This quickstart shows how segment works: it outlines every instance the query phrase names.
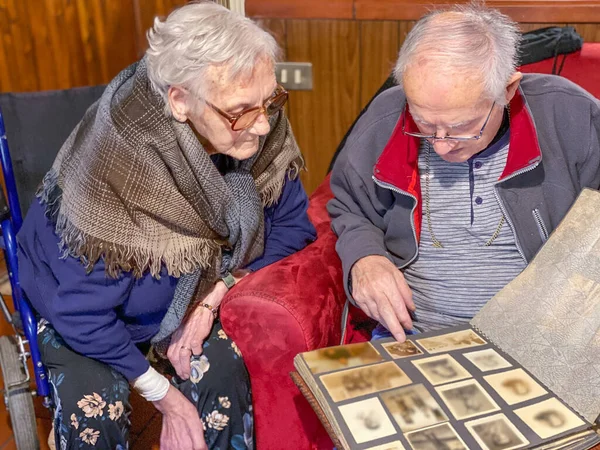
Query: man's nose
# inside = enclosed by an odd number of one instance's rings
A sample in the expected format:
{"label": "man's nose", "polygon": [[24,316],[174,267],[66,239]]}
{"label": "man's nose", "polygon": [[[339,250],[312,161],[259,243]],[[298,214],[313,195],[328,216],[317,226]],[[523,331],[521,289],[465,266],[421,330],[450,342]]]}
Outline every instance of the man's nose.
{"label": "man's nose", "polygon": [[454,140],[446,139],[434,139],[430,142],[438,154],[442,155],[450,151],[456,147],[458,141]]}

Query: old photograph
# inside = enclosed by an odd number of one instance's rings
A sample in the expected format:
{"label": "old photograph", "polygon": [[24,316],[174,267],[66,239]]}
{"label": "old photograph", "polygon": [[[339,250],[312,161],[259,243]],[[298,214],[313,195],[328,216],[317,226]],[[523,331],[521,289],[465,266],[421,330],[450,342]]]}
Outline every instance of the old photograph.
{"label": "old photograph", "polygon": [[400,387],[411,383],[410,378],[392,361],[328,374],[321,376],[321,380],[329,393],[332,399],[336,402],[396,387]]}
{"label": "old photograph", "polygon": [[504,414],[498,414],[492,416],[474,420],[466,423],[466,427],[474,437],[483,450],[510,450],[520,448],[530,443],[517,428],[508,420]]}
{"label": "old photograph", "polygon": [[451,355],[441,355],[419,360],[412,362],[423,374],[428,381],[433,385],[438,385],[471,377],[468,371],[463,368]]}
{"label": "old photograph", "polygon": [[383,361],[383,358],[369,342],[359,343],[325,348],[312,351],[303,354],[304,359],[313,374],[317,374],[330,371],[360,366]]}
{"label": "old photograph", "polygon": [[445,423],[440,425],[406,434],[407,439],[414,450],[468,450],[468,448],[449,423]]}
{"label": "old photograph", "polygon": [[355,441],[359,444],[367,442],[394,434],[396,431],[391,421],[384,410],[383,406],[378,398],[369,398],[369,399],[341,406],[339,410]]}
{"label": "old photograph", "polygon": [[385,350],[395,359],[410,357],[424,353],[411,341],[407,339],[404,343],[394,342],[387,343],[382,345]]}
{"label": "old photograph", "polygon": [[512,370],[491,375],[484,376],[484,380],[510,405],[516,404],[521,402],[539,397],[548,393],[547,391],[522,369],[518,369]]}
{"label": "old photograph", "polygon": [[467,348],[486,344],[487,342],[472,330],[464,330],[443,335],[427,338],[417,340],[418,344],[430,353],[436,353],[445,352],[453,350]]}
{"label": "old photograph", "polygon": [[511,364],[496,351],[492,348],[466,353],[463,355],[481,371],[484,372],[511,367]]}
{"label": "old photograph", "polygon": [[379,445],[374,447],[370,447],[366,450],[405,450],[405,448],[400,441],[396,441],[381,445]]}
{"label": "old photograph", "polygon": [[435,388],[444,401],[455,418],[460,420],[499,410],[498,406],[476,380],[466,380]]}
{"label": "old photograph", "polygon": [[407,432],[426,427],[449,420],[440,406],[432,396],[422,384],[418,384],[386,392],[380,395],[384,404],[400,427],[403,432]]}
{"label": "old photograph", "polygon": [[585,424],[585,422],[563,404],[557,398],[552,398],[514,411],[537,435],[544,439],[555,436],[567,431],[572,430]]}

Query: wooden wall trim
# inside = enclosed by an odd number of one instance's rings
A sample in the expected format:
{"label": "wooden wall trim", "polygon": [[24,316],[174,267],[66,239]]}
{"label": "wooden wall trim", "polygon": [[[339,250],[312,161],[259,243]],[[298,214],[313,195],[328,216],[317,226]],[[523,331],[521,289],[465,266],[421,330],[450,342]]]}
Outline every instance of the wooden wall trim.
{"label": "wooden wall trim", "polygon": [[[518,22],[552,23],[557,22],[575,22],[579,23],[600,22],[600,1],[580,1],[564,0],[554,1],[534,0],[524,1],[516,0],[500,1],[488,0],[486,5],[500,10]],[[452,3],[447,1],[415,0],[355,0],[355,18],[362,19],[416,20],[425,13],[437,7]]]}
{"label": "wooden wall trim", "polygon": [[354,0],[250,0],[246,0],[246,12],[247,16],[257,18],[283,18],[306,19],[354,19]]}
{"label": "wooden wall trim", "polygon": [[[465,1],[429,0],[331,0],[327,1],[319,0],[246,0],[246,12],[250,17],[297,19],[314,19],[318,18],[339,19],[382,20],[416,20],[428,11],[434,8],[455,3],[465,3]],[[600,22],[600,0],[489,0],[485,3],[491,7],[498,8],[518,22],[553,23],[595,23]]]}

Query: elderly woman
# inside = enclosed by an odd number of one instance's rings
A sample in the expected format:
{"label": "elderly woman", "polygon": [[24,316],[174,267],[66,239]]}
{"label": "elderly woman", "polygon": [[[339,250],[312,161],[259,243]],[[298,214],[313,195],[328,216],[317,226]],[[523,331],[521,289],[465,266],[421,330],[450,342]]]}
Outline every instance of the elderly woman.
{"label": "elderly woman", "polygon": [[238,278],[299,250],[316,237],[306,214],[307,199],[297,175],[304,164],[282,109],[288,94],[275,83],[274,63],[278,48],[273,38],[249,20],[213,3],[193,3],[176,10],[163,22],[157,19],[148,34],[149,48],[144,58],[118,75],[68,138],[46,177],[19,236],[21,285],[40,317],[38,338],[56,398],[55,435],[57,448],[127,448],[129,425],[129,384],[162,413],[161,449],[253,448],[253,421],[249,380],[239,350],[220,327],[217,314],[221,300]]}

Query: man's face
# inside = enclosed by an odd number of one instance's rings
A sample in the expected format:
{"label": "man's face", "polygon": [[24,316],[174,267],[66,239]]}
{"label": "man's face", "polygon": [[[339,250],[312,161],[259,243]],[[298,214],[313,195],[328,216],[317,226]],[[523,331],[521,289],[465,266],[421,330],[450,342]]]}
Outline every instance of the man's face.
{"label": "man's face", "polygon": [[443,159],[449,162],[464,162],[487,147],[496,134],[502,122],[503,108],[497,105],[492,108],[493,101],[485,98],[481,81],[475,77],[466,77],[445,73],[441,73],[430,64],[424,63],[415,63],[407,68],[403,78],[403,84],[410,112],[421,133],[434,134],[439,137],[450,136],[477,136],[490,113],[489,119],[480,140],[466,141],[444,141],[436,140],[431,142],[433,149]]}
{"label": "man's face", "polygon": [[[225,67],[212,67],[208,69],[207,77],[210,81],[207,91],[207,100],[229,115],[234,116],[246,109],[261,106],[271,96],[277,87],[273,65],[267,62],[260,62],[255,68],[250,79],[238,80],[230,83]],[[232,131],[229,121],[219,114],[207,104],[199,103],[197,110],[189,111],[187,115],[188,119],[199,134],[208,141],[207,149],[208,153],[219,153],[227,155],[239,160],[244,160],[254,155],[258,149],[259,137],[268,133],[270,129],[267,117],[262,113],[249,128],[239,131]]]}

